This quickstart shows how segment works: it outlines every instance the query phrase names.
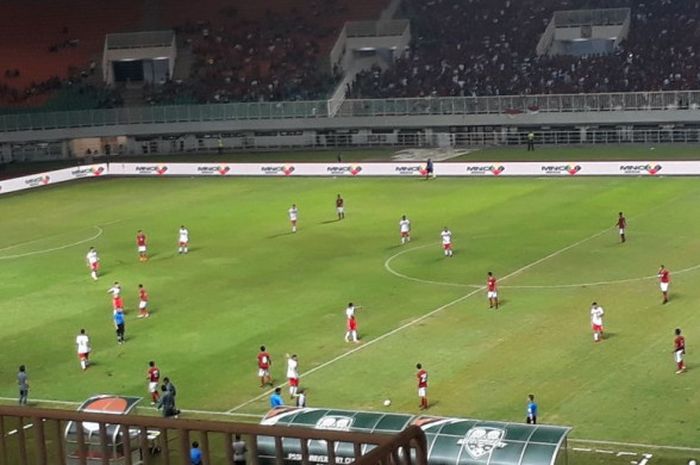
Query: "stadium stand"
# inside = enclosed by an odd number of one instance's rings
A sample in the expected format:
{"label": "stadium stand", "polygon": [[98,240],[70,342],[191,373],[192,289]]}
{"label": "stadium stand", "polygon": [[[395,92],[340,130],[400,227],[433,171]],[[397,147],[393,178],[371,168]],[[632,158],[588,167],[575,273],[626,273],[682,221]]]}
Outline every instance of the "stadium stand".
{"label": "stadium stand", "polygon": [[[347,97],[372,98],[438,96],[469,96],[696,89],[700,86],[700,61],[697,56],[700,36],[700,0],[683,1],[663,0],[642,3],[625,0],[468,0],[404,0],[402,14],[412,21],[413,40],[410,49],[386,71],[376,67],[358,75]],[[590,8],[614,8],[632,7],[631,29],[628,38],[615,53],[604,56],[536,56],[537,43],[554,11]]]}

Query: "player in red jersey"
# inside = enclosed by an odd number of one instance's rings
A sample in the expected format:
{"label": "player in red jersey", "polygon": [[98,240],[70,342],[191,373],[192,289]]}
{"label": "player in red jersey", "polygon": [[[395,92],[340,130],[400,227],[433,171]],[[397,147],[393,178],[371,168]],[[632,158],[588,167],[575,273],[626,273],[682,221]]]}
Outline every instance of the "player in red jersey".
{"label": "player in red jersey", "polygon": [[357,321],[353,313],[347,319],[347,330],[345,336],[345,342],[351,342],[359,343],[357,328]]}
{"label": "player in red jersey", "polygon": [[623,212],[619,212],[619,216],[617,220],[616,225],[618,228],[621,241],[623,244],[626,240],[625,233],[625,229],[627,224],[626,219],[623,215]]}
{"label": "player in red jersey", "polygon": [[344,208],[344,199],[340,196],[342,195],[338,194],[336,200],[336,209],[338,217],[338,221],[344,219],[345,215]]}
{"label": "player in red jersey", "polygon": [[146,236],[142,230],[138,230],[136,237],[137,248],[139,255],[139,259],[142,263],[148,260],[147,251]]}
{"label": "player in red jersey", "polygon": [[665,265],[661,265],[659,270],[657,274],[658,278],[659,278],[660,288],[662,292],[663,298],[662,304],[666,304],[669,300],[668,293],[670,282],[670,271],[663,266]]}
{"label": "player in red jersey", "polygon": [[491,272],[487,272],[487,295],[489,302],[489,308],[493,308],[498,309],[499,305],[497,285],[497,281],[495,277]]}
{"label": "player in red jersey", "polygon": [[122,297],[120,295],[116,295],[118,296],[113,297],[112,302],[113,308],[113,312],[115,313],[120,312],[124,312],[124,306]]}
{"label": "player in red jersey", "polygon": [[427,409],[429,406],[427,395],[428,379],[428,375],[427,371],[423,368],[421,363],[417,363],[416,368],[418,371],[416,375],[418,384],[418,395],[420,399],[420,409],[423,410]]}
{"label": "player in red jersey", "polygon": [[138,286],[139,290],[139,313],[138,318],[147,318],[151,315],[148,310],[148,301],[149,297],[147,292],[143,285],[139,284]]}
{"label": "player in red jersey", "polygon": [[148,387],[151,397],[151,405],[156,405],[160,397],[158,392],[160,376],[160,370],[156,365],[154,361],[149,361],[149,367],[147,373],[147,378],[149,383]]}
{"label": "player in red jersey", "polygon": [[260,385],[261,388],[268,384],[272,387],[273,382],[269,371],[272,363],[271,356],[266,350],[266,346],[261,346],[260,351],[257,356],[258,371],[258,375],[260,379],[261,384]]}
{"label": "player in red jersey", "polygon": [[686,371],[686,367],[683,359],[685,354],[685,338],[681,334],[681,329],[677,328],[675,331],[674,348],[673,352],[675,361],[677,365],[677,369],[675,373],[678,374],[684,373]]}

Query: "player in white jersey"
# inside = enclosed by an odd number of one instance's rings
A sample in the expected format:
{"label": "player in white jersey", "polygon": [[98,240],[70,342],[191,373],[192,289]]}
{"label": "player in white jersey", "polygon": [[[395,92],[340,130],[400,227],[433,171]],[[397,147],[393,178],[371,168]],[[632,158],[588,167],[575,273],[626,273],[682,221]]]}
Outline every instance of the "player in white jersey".
{"label": "player in white jersey", "polygon": [[76,338],[77,351],[80,362],[81,368],[84,370],[86,370],[89,364],[89,354],[91,350],[89,337],[87,335],[85,330],[81,328],[80,333]]}
{"label": "player in white jersey", "polygon": [[86,256],[87,265],[90,269],[92,279],[97,280],[98,278],[97,273],[99,269],[99,257],[97,252],[94,247],[90,247],[90,248]]}
{"label": "player in white jersey", "polygon": [[345,311],[347,320],[353,316],[355,316],[355,314],[356,310],[360,307],[356,307],[351,301],[346,308]]}
{"label": "player in white jersey", "polygon": [[404,244],[407,242],[410,242],[411,238],[410,237],[411,227],[410,220],[407,219],[405,215],[403,215],[401,220],[400,220],[399,224],[401,243]]}
{"label": "player in white jersey", "polygon": [[604,311],[602,307],[593,301],[590,312],[591,318],[591,323],[593,332],[594,342],[598,342],[602,340],[603,332],[603,319]]}
{"label": "player in white jersey", "polygon": [[290,397],[293,398],[296,396],[298,388],[299,383],[298,364],[298,360],[296,354],[289,356],[287,353],[287,376],[288,380]]}
{"label": "player in white jersey", "polygon": [[292,204],[291,208],[288,211],[290,221],[293,234],[297,231],[298,210],[295,204]]}
{"label": "player in white jersey", "polygon": [[445,257],[453,257],[452,244],[452,234],[450,230],[445,226],[441,233],[442,243]]}
{"label": "player in white jersey", "polygon": [[121,287],[119,283],[120,282],[115,281],[112,287],[107,290],[107,292],[112,294],[113,298],[116,298],[120,296],[121,291]]}
{"label": "player in white jersey", "polygon": [[179,246],[178,251],[179,254],[188,254],[189,235],[189,231],[183,224],[179,230],[179,238],[178,242]]}

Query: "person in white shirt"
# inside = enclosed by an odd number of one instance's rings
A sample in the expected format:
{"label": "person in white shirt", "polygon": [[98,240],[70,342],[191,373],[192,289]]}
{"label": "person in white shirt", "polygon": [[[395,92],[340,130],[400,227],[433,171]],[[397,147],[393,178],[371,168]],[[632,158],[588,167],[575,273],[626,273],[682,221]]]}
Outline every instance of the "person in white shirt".
{"label": "person in white shirt", "polygon": [[411,226],[410,225],[410,220],[407,219],[405,215],[403,215],[399,223],[400,229],[400,233],[401,243],[404,244],[407,242],[410,242],[411,238],[410,237]]}
{"label": "person in white shirt", "polygon": [[452,244],[452,234],[450,230],[445,226],[441,233],[442,243],[445,257],[453,257]]}
{"label": "person in white shirt", "polygon": [[592,328],[593,332],[594,342],[600,342],[603,336],[603,319],[604,311],[602,307],[593,301],[590,312]]}
{"label": "person in white shirt", "polygon": [[86,333],[85,329],[81,329],[80,334],[76,337],[76,341],[77,351],[80,362],[81,368],[84,370],[86,370],[89,364],[89,355],[91,350],[89,337]]}
{"label": "person in white shirt", "polygon": [[113,298],[119,297],[121,292],[121,287],[119,283],[120,282],[115,281],[113,285],[107,292],[112,294]]}
{"label": "person in white shirt", "polygon": [[179,238],[178,245],[179,243],[178,253],[181,254],[188,254],[189,235],[189,231],[183,224],[179,230]]}
{"label": "person in white shirt", "polygon": [[345,309],[346,317],[348,319],[355,315],[356,310],[361,307],[356,307],[351,301]]}
{"label": "person in white shirt", "polygon": [[288,211],[290,222],[292,227],[292,231],[294,234],[297,230],[297,229],[298,210],[295,204],[292,204],[291,208]]}
{"label": "person in white shirt", "polygon": [[298,392],[296,399],[296,407],[301,408],[307,407],[306,406],[306,399],[305,390],[301,388]]}
{"label": "person in white shirt", "polygon": [[92,279],[96,281],[98,279],[97,272],[99,269],[99,257],[95,248],[91,246],[86,256],[87,264],[91,271],[91,275]]}
{"label": "person in white shirt", "polygon": [[299,383],[298,364],[298,360],[296,354],[289,356],[287,353],[287,376],[288,380],[290,397],[293,398],[297,395],[297,392]]}

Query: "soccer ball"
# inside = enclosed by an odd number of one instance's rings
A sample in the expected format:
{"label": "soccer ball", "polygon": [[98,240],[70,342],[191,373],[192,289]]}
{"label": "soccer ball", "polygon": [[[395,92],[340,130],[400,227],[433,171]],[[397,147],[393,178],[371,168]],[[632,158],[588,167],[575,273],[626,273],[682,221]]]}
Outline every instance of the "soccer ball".
{"label": "soccer ball", "polygon": [[391,401],[390,399],[386,399],[383,404],[385,405],[383,406],[387,406],[387,407],[391,405]]}

